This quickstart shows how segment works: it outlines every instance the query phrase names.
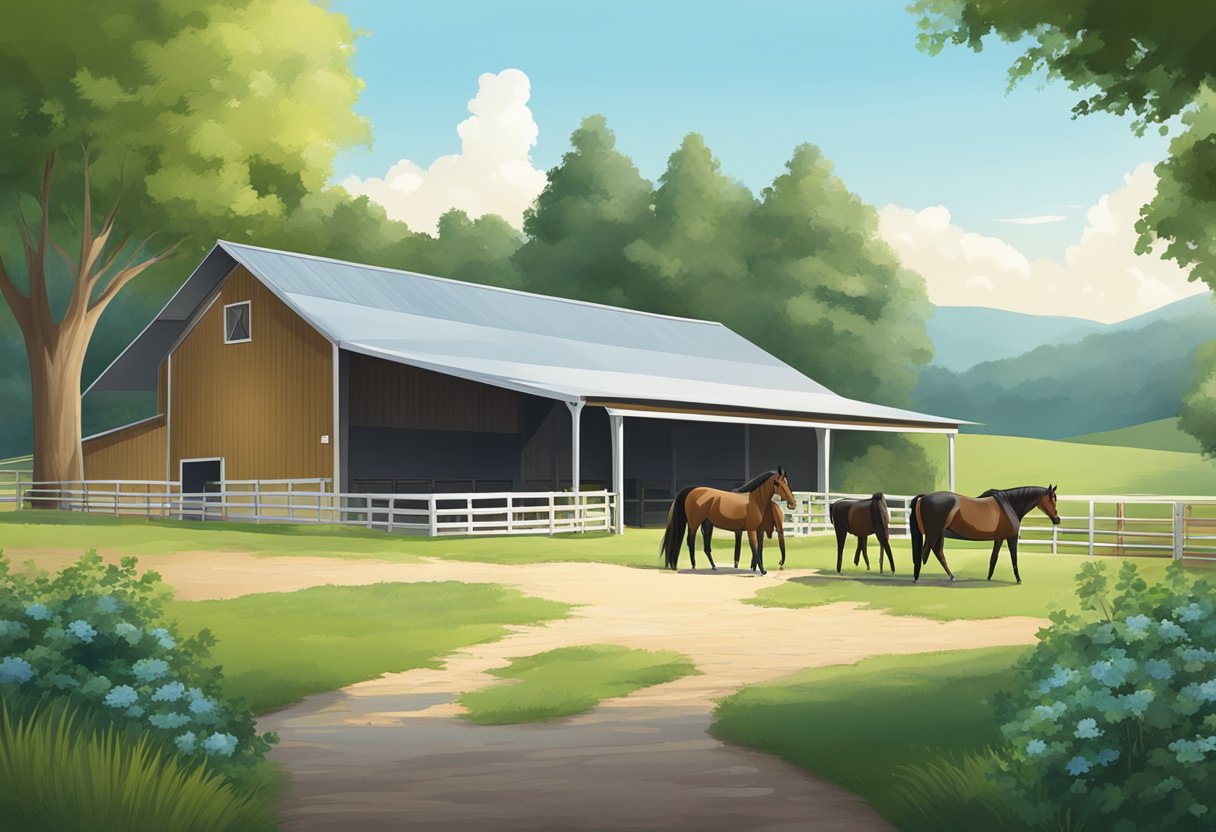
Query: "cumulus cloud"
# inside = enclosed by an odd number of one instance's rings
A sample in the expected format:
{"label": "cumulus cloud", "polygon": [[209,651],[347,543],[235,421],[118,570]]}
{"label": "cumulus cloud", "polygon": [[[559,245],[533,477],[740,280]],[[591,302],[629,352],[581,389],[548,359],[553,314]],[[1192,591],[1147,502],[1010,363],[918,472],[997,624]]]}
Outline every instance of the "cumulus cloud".
{"label": "cumulus cloud", "polygon": [[1033,225],[1055,223],[1064,221],[1068,219],[1067,215],[1054,214],[1017,218],[1008,218],[996,220],[999,222],[1023,225]]}
{"label": "cumulus cloud", "polygon": [[523,213],[546,185],[546,173],[534,167],[530,156],[539,132],[528,105],[531,84],[527,75],[516,68],[480,75],[478,95],[467,103],[471,115],[456,127],[461,141],[461,152],[436,158],[427,169],[406,158],[393,165],[382,178],[350,176],[340,184],[350,193],[365,196],[384,207],[391,218],[405,222],[412,230],[435,233],[439,216],[451,209],[461,209],[474,218],[490,213],[499,215],[518,229],[522,227]]}
{"label": "cumulus cloud", "polygon": [[1105,322],[1122,320],[1205,290],[1202,284],[1187,282],[1187,271],[1153,254],[1137,255],[1134,250],[1137,237],[1134,227],[1141,206],[1154,197],[1157,181],[1151,165],[1145,163],[1126,176],[1122,185],[1087,208],[1086,226],[1078,241],[1067,248],[1062,258],[1039,258],[1031,261],[1012,245],[998,238],[969,232],[952,223],[948,209],[937,205],[919,211],[891,205],[880,210],[880,235],[896,250],[904,264],[924,276],[932,303],[945,306],[980,305],[1027,313],[1077,316]]}

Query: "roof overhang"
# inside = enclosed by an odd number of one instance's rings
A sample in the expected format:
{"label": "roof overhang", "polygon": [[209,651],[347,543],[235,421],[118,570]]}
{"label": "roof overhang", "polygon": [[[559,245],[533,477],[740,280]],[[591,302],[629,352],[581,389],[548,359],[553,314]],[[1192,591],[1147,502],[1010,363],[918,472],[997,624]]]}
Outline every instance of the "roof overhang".
{"label": "roof overhang", "polygon": [[959,426],[954,424],[930,425],[920,425],[909,423],[864,422],[837,420],[825,417],[753,413],[749,414],[685,409],[666,407],[625,406],[589,401],[589,405],[602,404],[610,415],[623,417],[786,427],[910,433],[957,434]]}

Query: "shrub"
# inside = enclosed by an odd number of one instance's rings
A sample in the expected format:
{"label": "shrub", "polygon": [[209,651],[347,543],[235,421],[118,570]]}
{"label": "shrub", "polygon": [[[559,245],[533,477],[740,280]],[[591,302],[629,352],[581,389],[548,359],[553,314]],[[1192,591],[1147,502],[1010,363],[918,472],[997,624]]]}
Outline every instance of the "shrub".
{"label": "shrub", "polygon": [[1186,830],[1212,829],[1216,822],[1216,643],[1213,588],[1203,580],[1190,580],[1179,564],[1171,564],[1162,583],[1148,586],[1132,563],[1122,565],[1112,597],[1104,563],[1086,563],[1078,576],[1078,595],[1084,608],[1103,614],[1094,622],[1064,613],[1053,613],[1052,626],[1041,632],[1039,646],[1016,666],[1014,691],[997,698],[997,711],[1005,741],[1002,774],[1025,821],[1061,829]]}
{"label": "shrub", "polygon": [[98,832],[163,832],[167,830],[191,830],[195,832],[253,832],[275,828],[271,807],[274,791],[267,782],[260,788],[236,788],[201,761],[190,765],[137,730],[123,730],[112,724],[97,728],[73,706],[45,705],[21,712],[0,699],[0,817],[7,832],[41,832],[45,830],[89,829]]}
{"label": "shrub", "polygon": [[244,780],[261,761],[275,736],[257,734],[251,714],[242,702],[224,697],[220,671],[207,660],[213,640],[207,631],[184,639],[162,620],[164,604],[171,594],[154,571],[137,574],[135,558],[124,558],[120,565],[106,564],[92,551],[53,577],[36,570],[14,573],[0,554],[0,697],[51,700],[66,698],[146,731],[150,739],[183,758],[202,760],[234,781]]}

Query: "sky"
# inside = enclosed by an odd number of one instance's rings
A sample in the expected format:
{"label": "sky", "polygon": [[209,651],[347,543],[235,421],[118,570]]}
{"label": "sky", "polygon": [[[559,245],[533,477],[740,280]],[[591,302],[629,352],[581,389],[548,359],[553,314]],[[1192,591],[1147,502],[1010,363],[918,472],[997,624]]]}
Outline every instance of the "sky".
{"label": "sky", "polygon": [[1026,312],[1119,320],[1201,290],[1169,263],[1130,254],[1136,210],[1154,191],[1152,165],[1164,157],[1168,140],[1155,134],[1137,138],[1126,120],[1104,115],[1071,118],[1077,94],[1061,84],[1032,79],[1007,92],[1007,68],[1019,49],[995,42],[978,54],[957,47],[932,58],[916,49],[916,20],[899,1],[850,2],[617,0],[613,4],[548,0],[456,0],[442,3],[336,0],[330,4],[360,32],[354,67],[367,84],[357,109],[373,123],[373,144],[341,155],[335,177],[356,193],[367,193],[413,227],[428,231],[441,210],[456,206],[475,214],[492,210],[515,223],[568,146],[569,135],[587,114],[601,113],[644,175],[655,180],[686,132],[701,132],[726,172],[758,192],[780,173],[795,146],[810,140],[823,150],[849,188],[880,210],[882,234],[907,264],[925,275],[932,301],[942,305],[986,305]]}

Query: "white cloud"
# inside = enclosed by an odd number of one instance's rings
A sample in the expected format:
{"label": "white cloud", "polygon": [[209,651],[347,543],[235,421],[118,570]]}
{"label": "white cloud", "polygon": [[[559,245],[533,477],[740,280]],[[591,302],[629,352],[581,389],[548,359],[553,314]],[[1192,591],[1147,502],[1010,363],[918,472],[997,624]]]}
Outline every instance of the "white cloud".
{"label": "white cloud", "polygon": [[1137,234],[1134,228],[1141,206],[1154,197],[1157,179],[1150,164],[1142,164],[1124,178],[1124,184],[1087,209],[1087,224],[1078,242],[1067,248],[1062,259],[1044,257],[1031,261],[1010,244],[998,238],[971,233],[953,224],[945,206],[933,206],[920,211],[889,205],[880,210],[880,235],[896,250],[904,264],[924,276],[932,303],[945,306],[978,305],[1034,314],[1072,315],[1107,322],[1122,320],[1207,289],[1201,284],[1187,282],[1187,271],[1153,254],[1137,255],[1134,250]]}
{"label": "white cloud", "polygon": [[1051,215],[1043,215],[1018,218],[1009,218],[997,220],[998,222],[1025,225],[1035,225],[1062,222],[1069,218],[1065,215],[1053,214]]}
{"label": "white cloud", "polygon": [[482,73],[476,97],[467,103],[471,116],[457,126],[462,151],[438,158],[426,169],[405,158],[393,165],[382,178],[349,176],[341,185],[353,195],[365,195],[385,208],[391,218],[405,222],[412,230],[435,233],[439,216],[451,209],[461,209],[474,218],[493,212],[517,228],[522,228],[523,213],[546,185],[546,173],[533,166],[531,156],[539,131],[528,105],[531,84],[526,74],[518,69],[506,69],[499,73]]}

